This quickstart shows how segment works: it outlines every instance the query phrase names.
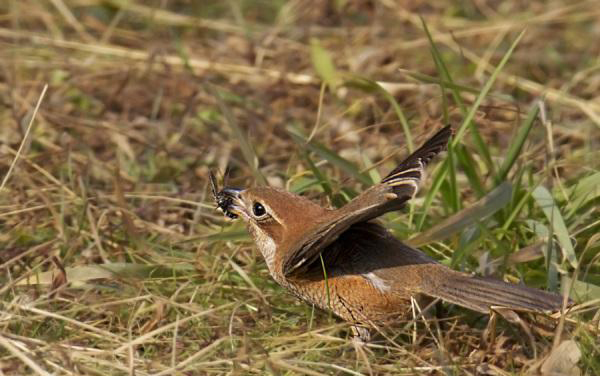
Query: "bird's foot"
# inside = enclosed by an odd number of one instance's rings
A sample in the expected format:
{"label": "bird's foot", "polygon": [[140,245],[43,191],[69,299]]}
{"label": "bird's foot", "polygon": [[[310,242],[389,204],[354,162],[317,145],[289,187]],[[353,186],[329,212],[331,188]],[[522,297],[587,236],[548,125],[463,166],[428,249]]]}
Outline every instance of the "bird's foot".
{"label": "bird's foot", "polygon": [[370,340],[370,332],[368,328],[355,325],[351,327],[353,334],[353,342],[357,343],[364,344],[368,343]]}

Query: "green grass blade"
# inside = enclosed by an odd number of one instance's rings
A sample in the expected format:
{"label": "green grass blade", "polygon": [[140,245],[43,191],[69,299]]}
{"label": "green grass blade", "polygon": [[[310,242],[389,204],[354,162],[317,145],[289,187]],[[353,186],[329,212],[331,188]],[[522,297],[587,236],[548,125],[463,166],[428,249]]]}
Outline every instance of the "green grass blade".
{"label": "green grass blade", "polygon": [[556,235],[559,243],[563,251],[564,256],[572,266],[576,268],[578,264],[573,245],[563,218],[553,198],[548,190],[542,186],[537,186],[532,193],[532,196],[539,207],[541,208],[549,222],[552,230]]}
{"label": "green grass blade", "polygon": [[323,190],[328,197],[329,197],[332,201],[334,197],[331,183],[329,179],[324,175],[314,163],[306,151],[303,156],[313,174],[317,179]]}
{"label": "green grass blade", "polygon": [[512,185],[508,182],[504,182],[475,203],[469,207],[464,209],[418,235],[408,240],[408,243],[414,246],[421,246],[436,241],[443,240],[473,224],[488,217],[504,207],[511,200],[512,190]]}
{"label": "green grass blade", "polygon": [[362,154],[363,163],[365,167],[363,171],[366,171],[369,175],[371,179],[373,182],[377,182],[381,181],[382,178],[378,171],[374,168],[374,164],[372,160],[369,158],[367,154]]}
{"label": "green grass blade", "polygon": [[434,175],[433,182],[425,198],[424,202],[422,206],[422,213],[419,217],[416,222],[416,231],[419,232],[423,225],[427,216],[428,211],[431,206],[433,199],[440,189],[445,179],[448,172],[449,167],[449,163],[447,159],[446,159]]}
{"label": "green grass blade", "polygon": [[[454,81],[435,43],[423,18],[421,18],[421,23],[429,41],[436,66],[442,78],[441,82],[442,94],[445,92],[443,83],[445,80],[452,84],[454,84]],[[477,128],[473,122],[469,122],[469,125],[473,139],[478,150],[483,157],[486,164],[489,170],[493,171],[494,168],[488,146],[483,140]],[[451,89],[452,95],[456,103],[457,103],[463,114],[467,114],[466,107],[462,99],[460,91],[455,85],[452,85]]]}
{"label": "green grass blade", "polygon": [[448,160],[449,174],[448,179],[449,185],[452,211],[454,213],[458,212],[461,209],[460,194],[458,190],[456,178],[455,160],[456,156],[455,149],[452,145],[449,145],[448,150]]}
{"label": "green grass blade", "polygon": [[336,153],[330,149],[319,143],[314,141],[306,142],[307,140],[298,129],[290,125],[287,130],[293,140],[301,146],[307,148],[311,151],[314,152],[332,164],[354,177],[362,183],[368,185],[372,185],[373,183],[368,175],[360,172],[359,168],[351,162],[341,157]]}
{"label": "green grass blade", "polygon": [[407,147],[410,154],[414,151],[414,145],[411,131],[407,120],[401,107],[393,96],[384,88],[376,82],[367,78],[353,75],[349,75],[344,82],[344,86],[356,88],[371,93],[376,93],[382,95],[390,104],[394,110],[401,124],[406,139]]}
{"label": "green grass blade", "polygon": [[595,173],[577,181],[578,182],[571,187],[570,203],[567,217],[572,217],[575,213],[578,210],[591,200],[600,197],[600,172]]}
{"label": "green grass blade", "polygon": [[[443,82],[446,80],[452,83],[452,79],[440,53],[435,44],[427,26],[423,18],[421,16],[420,18],[422,25],[427,37],[430,44],[431,53],[435,64],[439,74],[442,78],[439,85],[442,93],[442,101],[443,115],[444,123],[447,123],[449,118],[448,113],[448,108],[446,93],[446,87]],[[460,101],[460,96],[457,90],[451,90],[453,96],[456,101],[462,104]]]}
{"label": "green grass blade", "polygon": [[565,277],[564,284],[568,285],[572,283],[572,294],[576,301],[581,302],[596,300],[600,299],[600,286],[582,281],[578,280],[573,280],[569,277]]}
{"label": "green grass blade", "polygon": [[479,198],[483,197],[485,194],[485,189],[481,180],[480,176],[477,171],[478,169],[477,163],[474,159],[469,151],[462,145],[457,146],[459,147],[453,149],[457,160],[468,180],[471,188],[474,190]]}
{"label": "green grass blade", "polygon": [[314,67],[317,73],[326,84],[333,90],[339,85],[340,80],[331,56],[328,51],[324,49],[318,40],[313,38],[310,42],[311,59]]}
{"label": "green grass blade", "polygon": [[227,105],[220,91],[216,88],[209,85],[205,85],[212,94],[216,100],[220,111],[223,115],[225,117],[226,123],[230,128],[239,145],[243,155],[256,180],[259,185],[267,185],[266,178],[263,176],[258,167],[258,158],[253,148],[244,133],[239,126],[232,112]]}
{"label": "green grass blade", "polygon": [[330,291],[329,286],[327,273],[326,269],[322,255],[322,253],[319,253],[323,274],[323,276],[325,283],[326,288],[327,308],[328,306],[331,310],[331,304]]}
{"label": "green grass blade", "polygon": [[556,291],[558,286],[558,272],[557,268],[558,260],[555,243],[553,240],[554,236],[554,229],[551,225],[548,230],[549,232],[547,246],[546,255],[547,279],[547,283],[548,289],[552,291]]}
{"label": "green grass blade", "polygon": [[[462,139],[466,131],[473,119],[480,105],[487,94],[490,90],[499,73],[505,65],[524,34],[523,30],[519,35],[505,54],[501,61],[495,69],[477,97],[451,142],[452,147],[456,147]],[[446,176],[449,170],[447,159],[442,168],[438,172],[434,179],[434,185],[427,194],[423,208],[423,213],[417,222],[417,229],[420,230],[424,222],[433,198],[437,193],[441,186],[442,181]]]}
{"label": "green grass blade", "polygon": [[469,125],[472,121],[477,111],[483,100],[490,90],[497,78],[499,73],[503,69],[514,50],[524,35],[525,31],[522,31],[512,44],[492,73],[490,77],[484,86],[471,107],[452,141],[453,145],[456,146],[462,139]]}
{"label": "green grass blade", "polygon": [[442,86],[451,90],[460,92],[461,91],[467,92],[473,94],[479,94],[480,89],[455,83],[444,78],[436,77],[424,74],[419,72],[415,72],[407,70],[400,70],[401,72],[418,81],[423,83],[430,84],[436,84]]}
{"label": "green grass blade", "polygon": [[[499,236],[500,239],[506,234],[511,225],[514,221],[525,205],[528,202],[531,195],[531,191],[529,189],[516,203],[508,215],[508,218],[504,222],[501,229]],[[517,191],[517,189],[514,190]]]}
{"label": "green grass blade", "polygon": [[534,124],[539,112],[539,108],[537,102],[530,110],[526,119],[520,127],[515,137],[511,142],[505,158],[496,176],[496,181],[500,182],[505,180],[510,170],[513,166],[521,152],[524,144]]}

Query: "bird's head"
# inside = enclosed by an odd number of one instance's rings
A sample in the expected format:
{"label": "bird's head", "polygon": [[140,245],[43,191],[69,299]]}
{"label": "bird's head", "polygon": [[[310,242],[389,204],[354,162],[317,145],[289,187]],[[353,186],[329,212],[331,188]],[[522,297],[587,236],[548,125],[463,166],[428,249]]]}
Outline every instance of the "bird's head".
{"label": "bird's head", "polygon": [[240,218],[245,221],[249,232],[253,238],[255,243],[263,256],[272,274],[280,272],[280,264],[285,252],[294,244],[301,240],[304,235],[326,219],[330,211],[301,196],[278,189],[267,187],[256,187],[247,189],[225,188],[219,192],[215,191],[215,199],[219,208],[230,218],[235,219]]}

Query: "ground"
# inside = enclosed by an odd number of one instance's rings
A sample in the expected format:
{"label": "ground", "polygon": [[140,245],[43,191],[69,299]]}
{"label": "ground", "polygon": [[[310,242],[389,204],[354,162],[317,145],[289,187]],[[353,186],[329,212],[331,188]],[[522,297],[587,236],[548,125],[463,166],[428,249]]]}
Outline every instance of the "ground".
{"label": "ground", "polygon": [[[462,2],[319,0],[265,1],[5,0],[0,7],[0,374],[108,375],[275,374],[279,375],[488,374],[600,374],[600,344],[597,339],[600,314],[600,189],[600,18],[595,1],[483,1]],[[347,324],[301,302],[276,285],[241,224],[216,212],[207,176],[211,169],[221,175],[229,166],[229,184],[242,187],[266,183],[300,193],[324,205],[339,206],[391,170],[398,160],[447,122],[457,131],[450,151],[432,163],[423,189],[407,210],[385,216],[382,222],[396,234],[451,267],[571,295],[576,309],[558,319],[521,315],[532,333],[498,318],[493,344],[484,342],[489,317],[441,304],[433,316],[380,329],[369,344],[357,345]]]}

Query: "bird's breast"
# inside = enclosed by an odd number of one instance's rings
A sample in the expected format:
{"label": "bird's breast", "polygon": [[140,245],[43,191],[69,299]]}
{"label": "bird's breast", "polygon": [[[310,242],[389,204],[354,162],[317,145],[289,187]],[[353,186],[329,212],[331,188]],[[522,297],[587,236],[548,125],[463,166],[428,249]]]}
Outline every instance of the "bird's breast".
{"label": "bird's breast", "polygon": [[346,321],[355,322],[383,321],[405,315],[409,311],[411,294],[406,291],[391,291],[388,284],[373,273],[369,273],[373,275],[335,275],[328,278],[307,278],[297,277],[286,280],[281,284],[299,298],[324,310],[332,312]]}

